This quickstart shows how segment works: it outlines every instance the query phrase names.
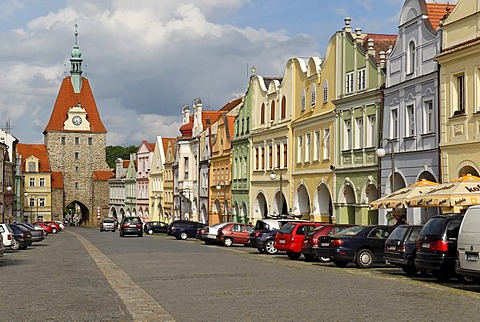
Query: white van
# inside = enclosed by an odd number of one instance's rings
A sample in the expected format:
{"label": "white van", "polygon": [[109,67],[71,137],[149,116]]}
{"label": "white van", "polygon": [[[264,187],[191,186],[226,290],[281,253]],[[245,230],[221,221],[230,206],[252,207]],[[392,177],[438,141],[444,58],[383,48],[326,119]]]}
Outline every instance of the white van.
{"label": "white van", "polygon": [[457,246],[458,252],[458,258],[456,262],[456,274],[469,278],[480,280],[480,260],[479,256],[480,250],[480,205],[476,205],[468,208],[463,219],[458,236],[458,242]]}

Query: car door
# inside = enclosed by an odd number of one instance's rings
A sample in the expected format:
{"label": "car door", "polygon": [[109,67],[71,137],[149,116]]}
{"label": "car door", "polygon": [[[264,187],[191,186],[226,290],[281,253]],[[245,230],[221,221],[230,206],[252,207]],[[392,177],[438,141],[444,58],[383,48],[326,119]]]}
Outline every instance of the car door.
{"label": "car door", "polygon": [[382,260],[384,255],[384,250],[385,242],[389,235],[391,231],[392,230],[385,227],[374,227],[370,232],[368,235],[367,240],[368,244],[371,246],[374,251],[377,262],[378,261]]}
{"label": "car door", "polygon": [[294,235],[294,236],[292,251],[297,252],[301,252],[301,248],[302,248],[305,237],[307,234],[315,229],[315,226],[310,224],[299,224]]}

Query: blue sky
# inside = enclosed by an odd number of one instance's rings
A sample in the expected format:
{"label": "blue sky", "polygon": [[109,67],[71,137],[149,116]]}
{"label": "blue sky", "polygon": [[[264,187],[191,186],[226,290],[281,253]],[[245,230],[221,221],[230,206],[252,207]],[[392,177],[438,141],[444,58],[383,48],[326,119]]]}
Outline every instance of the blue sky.
{"label": "blue sky", "polygon": [[247,81],[247,66],[255,65],[258,74],[268,76],[282,76],[285,63],[291,57],[323,56],[328,41],[332,34],[343,27],[345,16],[352,17],[352,28],[360,27],[364,32],[396,34],[399,14],[404,0],[309,0],[297,1],[275,0],[65,0],[1,0],[0,5],[0,74],[0,127],[10,118],[13,134],[23,143],[43,143],[43,131],[49,119],[61,81],[65,74],[65,63],[69,71],[69,56],[74,42],[73,29],[76,20],[79,27],[78,43],[83,53],[83,65],[90,82],[102,119],[108,131],[107,145],[139,145],[142,140],[154,142],[157,135],[168,137],[177,136],[181,121],[181,106],[192,102],[194,98],[201,97],[207,108],[217,109],[245,92]]}

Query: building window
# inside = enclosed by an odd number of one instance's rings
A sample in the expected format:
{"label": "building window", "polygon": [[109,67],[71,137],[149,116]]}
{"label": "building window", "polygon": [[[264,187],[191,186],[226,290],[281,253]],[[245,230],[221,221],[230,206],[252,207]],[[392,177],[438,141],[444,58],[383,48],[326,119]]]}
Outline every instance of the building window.
{"label": "building window", "polygon": [[35,178],[29,178],[29,185],[30,187],[34,187],[35,185]]}
{"label": "building window", "polygon": [[407,115],[406,133],[407,137],[411,137],[415,135],[415,120],[414,109],[414,105],[407,105],[406,111]]}
{"label": "building window", "polygon": [[454,111],[454,115],[465,114],[465,78],[464,73],[460,75],[456,76],[456,80],[455,89],[454,93],[456,97],[456,111]]}
{"label": "building window", "polygon": [[260,110],[261,115],[260,116],[260,124],[265,124],[265,105],[263,102],[261,106],[261,112]]}
{"label": "building window", "polygon": [[286,118],[286,97],[284,96],[282,97],[281,110],[281,118],[284,119]]}
{"label": "building window", "polygon": [[323,101],[325,104],[328,100],[328,81],[326,80],[324,80],[323,85]]}
{"label": "building window", "polygon": [[314,106],[316,102],[316,88],[315,84],[312,84],[311,87],[311,106]]}
{"label": "building window", "polygon": [[28,172],[36,172],[36,162],[32,161],[29,161],[28,164]]}
{"label": "building window", "polygon": [[281,160],[281,146],[282,145],[278,144],[276,146],[276,167],[279,168],[282,166],[280,164]]}
{"label": "building window", "polygon": [[302,158],[303,140],[303,136],[299,135],[301,136],[298,136],[297,155],[297,163],[301,163],[302,162]]}
{"label": "building window", "polygon": [[265,169],[265,148],[263,147],[259,148],[261,149],[261,168],[262,170]]}
{"label": "building window", "polygon": [[396,109],[392,109],[391,112],[391,138],[398,138],[398,110]]}
{"label": "building window", "polygon": [[88,138],[88,145],[93,145],[93,138]]}
{"label": "building window", "polygon": [[39,181],[39,186],[41,187],[45,187],[45,178],[40,178]]}
{"label": "building window", "polygon": [[365,90],[366,86],[366,78],[365,76],[366,70],[365,68],[358,70],[358,91]]}
{"label": "building window", "polygon": [[425,112],[424,110],[425,118],[425,133],[433,133],[435,127],[434,123],[434,119],[433,102],[431,101],[426,101],[425,103],[424,101],[424,106]]}
{"label": "building window", "polygon": [[363,117],[362,119],[361,117],[356,119],[356,136],[355,134],[356,141],[356,145],[355,143],[356,148],[362,148],[363,146],[364,132],[363,121]]}
{"label": "building window", "polygon": [[79,137],[75,137],[74,140],[75,145],[79,145],[80,141],[80,138]]}
{"label": "building window", "polygon": [[350,72],[346,74],[346,94],[349,94],[353,92],[354,90],[354,73],[352,72]]}
{"label": "building window", "polygon": [[289,167],[288,166],[288,156],[287,143],[284,143],[283,148],[283,168]]}
{"label": "building window", "polygon": [[270,110],[270,120],[273,121],[275,120],[275,102],[274,99],[271,103]]}
{"label": "building window", "polygon": [[306,93],[305,89],[303,89],[301,95],[301,110],[304,111],[306,107]]}
{"label": "building window", "polygon": [[327,160],[330,159],[330,130],[329,128],[325,128],[323,134],[323,160]]}
{"label": "building window", "polygon": [[79,160],[79,152],[74,152],[74,156],[75,160]]}
{"label": "building window", "polygon": [[39,198],[39,206],[41,207],[45,207],[45,198]]}
{"label": "building window", "polygon": [[320,157],[320,149],[321,145],[320,140],[320,131],[315,131],[314,136],[314,150],[313,161],[318,161]]}
{"label": "building window", "polygon": [[184,176],[184,180],[188,180],[189,178],[189,159],[188,157],[184,157],[184,171],[185,175]]}
{"label": "building window", "polygon": [[409,44],[408,49],[408,55],[407,57],[408,61],[407,63],[408,69],[407,73],[410,74],[414,73],[416,68],[416,51],[415,44],[412,40]]}
{"label": "building window", "polygon": [[65,145],[66,143],[66,138],[65,137],[61,137],[61,145]]}
{"label": "building window", "polygon": [[266,148],[268,148],[269,158],[269,169],[273,169],[273,146],[270,145]]}
{"label": "building window", "polygon": [[368,122],[366,142],[366,147],[373,147],[376,141],[376,119],[374,115],[371,115],[367,117]]}
{"label": "building window", "polygon": [[310,162],[310,158],[311,144],[311,133],[307,133],[305,138],[305,162]]}
{"label": "building window", "polygon": [[255,150],[255,170],[258,170],[259,168],[259,151],[257,147]]}
{"label": "building window", "polygon": [[344,134],[345,138],[344,143],[344,150],[350,150],[352,146],[352,138],[351,125],[351,121],[349,120],[345,120],[344,123]]}
{"label": "building window", "polygon": [[30,207],[34,207],[35,205],[35,197],[34,199],[33,197],[29,199],[29,205]]}
{"label": "building window", "polygon": [[80,183],[76,182],[74,184],[75,189],[79,189],[79,184]]}
{"label": "building window", "polygon": [[247,117],[246,120],[246,132],[244,133],[248,134],[249,132],[249,117]]}

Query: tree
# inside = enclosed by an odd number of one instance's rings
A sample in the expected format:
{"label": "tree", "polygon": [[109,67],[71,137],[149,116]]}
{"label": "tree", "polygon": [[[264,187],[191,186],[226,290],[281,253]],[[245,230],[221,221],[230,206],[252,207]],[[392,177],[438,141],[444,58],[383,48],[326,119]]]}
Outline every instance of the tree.
{"label": "tree", "polygon": [[135,146],[130,146],[126,147],[118,146],[107,146],[106,149],[106,159],[107,163],[110,168],[115,168],[115,161],[119,158],[123,159],[124,160],[129,160],[130,158],[130,154],[132,153],[136,153],[139,147]]}

